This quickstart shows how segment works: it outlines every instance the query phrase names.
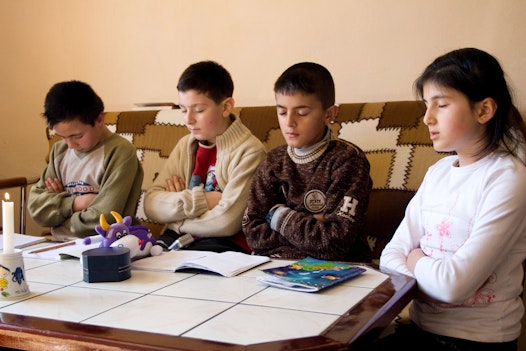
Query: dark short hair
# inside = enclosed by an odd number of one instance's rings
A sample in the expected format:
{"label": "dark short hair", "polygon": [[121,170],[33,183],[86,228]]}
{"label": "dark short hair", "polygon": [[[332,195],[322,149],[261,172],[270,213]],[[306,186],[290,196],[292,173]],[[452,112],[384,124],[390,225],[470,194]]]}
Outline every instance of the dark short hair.
{"label": "dark short hair", "polygon": [[203,61],[192,64],[184,70],[179,79],[177,86],[178,91],[185,92],[189,90],[196,90],[208,97],[218,104],[222,102],[225,99],[233,96],[234,85],[230,73],[222,66],[216,62],[212,61]]}
{"label": "dark short hair", "polygon": [[274,92],[290,95],[297,92],[301,92],[307,94],[314,94],[322,104],[322,108],[326,109],[335,104],[335,85],[331,74],[325,67],[319,64],[311,62],[302,62],[294,65],[285,70],[277,80],[274,85]]}
{"label": "dark short hair", "polygon": [[52,86],[45,98],[43,117],[46,118],[48,126],[52,128],[58,123],[71,120],[78,119],[85,124],[94,125],[97,118],[104,110],[104,105],[102,100],[88,84],[75,80],[57,83]]}

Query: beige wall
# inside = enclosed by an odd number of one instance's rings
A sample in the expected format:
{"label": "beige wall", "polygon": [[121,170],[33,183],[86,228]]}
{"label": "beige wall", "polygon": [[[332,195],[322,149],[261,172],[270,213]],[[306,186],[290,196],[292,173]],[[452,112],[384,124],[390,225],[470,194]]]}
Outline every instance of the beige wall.
{"label": "beige wall", "polygon": [[0,69],[2,81],[0,88],[0,148],[0,177],[20,175],[37,176],[43,168],[47,148],[44,135],[44,120],[40,117],[44,96],[52,84],[61,80],[79,79],[90,83],[104,100],[108,110],[130,109],[134,102],[159,101],[176,101],[176,82],[179,75],[188,64],[205,59],[217,60],[231,71],[236,84],[235,99],[239,106],[273,104],[272,84],[278,75],[291,64],[306,60],[316,61],[328,67],[335,77],[338,102],[350,102],[413,99],[412,82],[425,66],[438,55],[455,48],[473,46],[489,51],[500,59],[516,92],[519,108],[524,113],[526,106],[526,73],[522,61],[526,54],[526,0],[221,0],[0,0]]}
{"label": "beige wall", "polygon": [[414,99],[411,88],[414,79],[433,58],[447,51],[466,46],[475,46],[490,52],[499,58],[509,76],[520,111],[526,114],[526,74],[524,62],[526,55],[526,0],[15,0],[0,0],[0,177],[23,175],[30,177],[38,175],[43,168],[47,147],[43,130],[45,126],[41,116],[44,95],[52,84],[61,80],[79,79],[90,83],[104,100],[108,110],[130,109],[134,102],[161,101],[176,101],[176,81],[183,69],[191,63],[205,59],[217,60],[230,70],[235,81],[235,98],[239,106],[273,104],[272,83],[287,66],[300,61],[311,60],[323,64],[331,70],[336,81],[338,102],[351,102]]}

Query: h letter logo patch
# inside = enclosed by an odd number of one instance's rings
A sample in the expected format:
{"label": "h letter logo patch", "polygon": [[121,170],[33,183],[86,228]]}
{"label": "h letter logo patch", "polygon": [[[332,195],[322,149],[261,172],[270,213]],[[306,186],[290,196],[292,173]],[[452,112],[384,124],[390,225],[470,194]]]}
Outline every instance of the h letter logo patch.
{"label": "h letter logo patch", "polygon": [[358,204],[358,200],[355,199],[349,196],[344,196],[344,202],[340,208],[339,212],[338,210],[338,215],[345,217],[350,219],[355,216],[356,212],[356,208]]}

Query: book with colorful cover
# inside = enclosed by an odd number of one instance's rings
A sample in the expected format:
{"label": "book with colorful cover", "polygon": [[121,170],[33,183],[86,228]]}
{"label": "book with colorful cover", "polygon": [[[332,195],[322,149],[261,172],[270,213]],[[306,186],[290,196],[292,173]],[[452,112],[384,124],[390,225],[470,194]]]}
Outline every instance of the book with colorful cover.
{"label": "book with colorful cover", "polygon": [[257,277],[257,280],[266,284],[277,287],[292,290],[307,292],[316,292],[355,277],[366,271],[365,268],[354,265],[351,263],[322,260],[309,257],[285,266],[266,269],[262,270],[266,275]]}

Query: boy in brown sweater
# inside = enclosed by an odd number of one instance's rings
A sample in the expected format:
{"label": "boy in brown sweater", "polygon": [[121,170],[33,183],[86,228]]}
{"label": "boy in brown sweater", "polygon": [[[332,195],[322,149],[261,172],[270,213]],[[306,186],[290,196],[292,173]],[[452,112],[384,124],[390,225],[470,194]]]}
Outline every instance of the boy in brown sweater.
{"label": "boy in brown sweater", "polygon": [[287,145],[280,146],[270,151],[254,175],[247,207],[243,221],[243,229],[249,245],[255,254],[288,259],[299,259],[309,256],[321,259],[349,261],[366,259],[370,251],[363,230],[365,217],[372,181],[369,174],[370,166],[363,151],[354,144],[333,138],[328,125],[333,122],[338,113],[338,107],[335,103],[335,89],[331,73],[324,67],[316,63],[304,62],[291,66],[276,80],[274,88],[279,124]]}

